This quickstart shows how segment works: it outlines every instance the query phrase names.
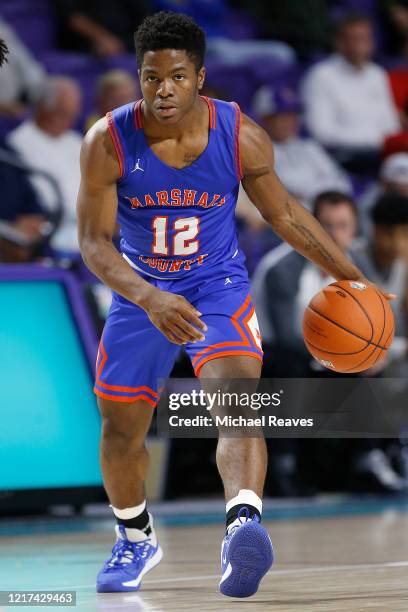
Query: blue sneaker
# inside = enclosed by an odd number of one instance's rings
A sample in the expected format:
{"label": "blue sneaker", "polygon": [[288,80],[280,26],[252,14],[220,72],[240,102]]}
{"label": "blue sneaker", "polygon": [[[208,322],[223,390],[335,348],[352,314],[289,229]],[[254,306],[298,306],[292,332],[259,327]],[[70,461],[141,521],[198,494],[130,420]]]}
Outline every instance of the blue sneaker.
{"label": "blue sneaker", "polygon": [[256,514],[250,519],[248,508],[244,507],[240,509],[237,519],[229,526],[228,533],[224,538],[221,553],[221,561],[222,575],[220,583],[220,590],[222,594],[232,597],[248,597],[254,594],[258,589],[260,581],[272,566],[274,555],[271,540],[265,528],[259,524],[259,518]]}
{"label": "blue sneaker", "polygon": [[127,539],[125,527],[119,524],[115,528],[116,534],[118,539],[113,548],[111,558],[105,562],[104,566],[97,576],[97,592],[107,592],[136,591],[140,588],[142,579],[144,575],[159,563],[163,555],[162,548],[158,545],[156,535],[153,528],[153,522],[150,514],[151,534],[147,537],[143,531],[132,529],[132,534],[137,541],[130,541]]}

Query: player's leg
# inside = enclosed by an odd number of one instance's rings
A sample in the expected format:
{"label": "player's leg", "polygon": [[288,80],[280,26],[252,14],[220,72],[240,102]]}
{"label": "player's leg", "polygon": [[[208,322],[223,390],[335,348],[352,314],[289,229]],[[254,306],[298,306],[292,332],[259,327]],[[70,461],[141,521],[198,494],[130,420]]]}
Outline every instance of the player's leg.
{"label": "player's leg", "polygon": [[[186,349],[192,361],[195,373],[205,388],[212,387],[216,390],[222,383],[222,391],[229,392],[236,387],[235,392],[255,392],[261,372],[262,356],[261,339],[256,314],[250,297],[248,284],[240,280],[239,276],[232,275],[227,278],[230,282],[226,285],[223,278],[216,280],[208,285],[208,292],[193,303],[202,314],[202,320],[208,325],[204,341],[186,345]],[[241,489],[249,489],[259,499],[262,495],[266,470],[267,456],[265,443],[261,429],[253,436],[232,437],[223,435],[221,430],[217,452],[217,463],[224,486],[227,503],[235,497]],[[218,410],[224,409],[219,405]]]}
{"label": "player's leg", "polygon": [[[226,503],[236,497],[241,489],[251,490],[260,498],[262,497],[267,467],[267,453],[265,441],[261,430],[257,430],[255,438],[245,435],[235,437],[223,434],[221,429],[218,442],[216,456],[217,466],[223,483]],[[201,368],[199,377],[202,381],[204,389],[210,391],[211,380],[215,380],[215,386],[223,392],[230,393],[242,393],[243,389],[242,380],[245,380],[245,392],[250,393],[255,392],[261,372],[261,362],[257,359],[237,354],[233,356],[220,358],[209,361]],[[229,409],[230,414],[234,414],[234,408]]]}
{"label": "player's leg", "polygon": [[[224,595],[236,597],[248,597],[256,592],[261,579],[270,568],[273,561],[273,551],[271,541],[267,532],[260,524],[262,513],[262,496],[267,466],[267,450],[261,428],[247,431],[238,431],[236,437],[219,427],[219,436],[217,448],[217,466],[224,485],[226,505],[226,534],[223,541],[221,560],[222,573],[220,589]],[[202,366],[199,376],[205,390],[214,391],[214,384],[220,392],[238,395],[244,391],[242,381],[245,380],[245,394],[255,392],[261,371],[261,364],[256,358],[240,355],[213,359]],[[237,405],[228,407],[228,414],[239,413],[241,408]],[[220,405],[219,410],[225,414],[225,408]]]}
{"label": "player's leg", "polygon": [[102,419],[102,430],[100,446],[100,461],[105,489],[109,498],[111,505],[115,508],[121,509],[140,505],[145,500],[144,484],[148,466],[148,454],[145,444],[145,438],[149,429],[153,414],[154,408],[144,400],[139,400],[132,403],[123,403],[106,400],[99,397],[98,404]]}
{"label": "player's leg", "polygon": [[110,557],[98,575],[96,588],[100,592],[133,591],[139,589],[143,575],[160,561],[162,552],[158,544],[151,515],[147,511],[144,489],[144,483],[148,466],[148,455],[145,446],[145,440],[159,395],[156,379],[168,377],[179,348],[170,342],[152,324],[143,310],[119,296],[115,296],[104,330],[100,345],[96,367],[95,389],[102,418],[101,455],[101,465],[104,483],[117,523],[115,528],[117,539]]}
{"label": "player's leg", "polygon": [[98,404],[102,419],[102,431],[100,447],[100,456],[104,485],[117,521],[116,529],[117,541],[112,551],[112,556],[105,564],[97,579],[97,588],[99,592],[133,591],[139,588],[144,574],[160,562],[162,554],[153,525],[152,517],[147,511],[144,486],[148,465],[148,454],[145,444],[145,439],[149,429],[154,409],[147,401],[139,400],[131,403],[117,402],[103,399],[99,396]]}
{"label": "player's leg", "polygon": [[[261,579],[272,563],[273,553],[270,539],[266,531],[260,524],[262,509],[262,496],[267,464],[266,446],[261,428],[240,432],[234,436],[219,426],[219,438],[217,450],[217,464],[224,485],[226,504],[227,530],[222,549],[222,578],[220,586],[221,592],[227,595],[245,597],[255,593]],[[225,279],[221,278],[208,285],[208,294],[199,297],[194,303],[207,327],[205,341],[186,346],[196,374],[206,390],[226,392],[248,393],[255,392],[261,372],[262,354],[261,339],[256,316],[249,292],[249,285],[233,274],[228,277],[230,282],[225,285]],[[236,406],[228,409],[228,414],[248,412],[244,407]],[[225,406],[217,406],[217,411],[225,416]]]}

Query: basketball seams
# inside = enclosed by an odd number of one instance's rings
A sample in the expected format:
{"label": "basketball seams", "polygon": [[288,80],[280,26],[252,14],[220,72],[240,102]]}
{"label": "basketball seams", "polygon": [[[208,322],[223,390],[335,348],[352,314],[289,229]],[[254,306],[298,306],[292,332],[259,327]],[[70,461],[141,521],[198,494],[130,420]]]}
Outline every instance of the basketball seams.
{"label": "basketball seams", "polygon": [[[355,370],[355,368],[359,368],[369,359],[374,356],[376,350],[379,348],[386,351],[387,349],[378,344],[370,343],[374,346],[373,350],[369,354],[363,361],[356,364],[351,368],[349,370],[345,370],[345,372]],[[385,316],[385,310],[383,302],[376,288],[374,286],[375,294],[379,297],[380,301],[383,311],[383,321],[381,334],[378,341],[380,341],[384,333],[386,319]],[[378,360],[378,356],[373,363],[369,366],[372,367]],[[378,354],[381,355],[381,352]]]}
{"label": "basketball seams", "polygon": [[[385,344],[387,344],[389,339],[394,335],[395,329],[395,324],[393,324],[393,327],[388,336],[386,340]],[[388,346],[386,350],[388,350],[389,347]]]}
{"label": "basketball seams", "polygon": [[346,353],[341,353],[329,351],[323,348],[317,346],[313,344],[308,340],[305,337],[304,340],[306,344],[322,353],[323,353],[327,355],[336,355],[340,357],[354,355],[358,355],[361,351],[365,351],[367,349],[369,345],[366,346],[362,349],[356,352]]}
{"label": "basketball seams", "polygon": [[[356,368],[361,368],[358,371],[364,371],[364,369],[362,370],[361,367],[363,364],[373,356],[376,350],[380,349],[380,351],[385,350],[386,349],[380,348],[382,347],[375,346],[371,352],[367,356],[364,360],[352,366],[350,369],[346,370],[341,370],[345,373],[350,372],[355,372]],[[370,367],[365,369],[368,369],[374,365],[376,362],[378,358],[369,366]]]}
{"label": "basketball seams", "polygon": [[[376,290],[380,298],[384,311],[384,317],[385,321],[384,326],[385,328],[386,318],[386,308],[384,307],[385,303],[389,309],[392,316],[392,323],[393,321],[392,329],[385,342],[386,345],[390,337],[395,333],[395,321],[393,313],[391,308],[389,305],[387,299],[386,301],[382,294]],[[386,346],[386,348],[387,351],[389,347],[389,346]]]}
{"label": "basketball seams", "polygon": [[366,316],[371,328],[372,333],[371,337],[369,341],[371,344],[374,334],[374,327],[370,317],[368,313],[365,309],[364,307],[354,295],[347,289],[341,285],[340,286],[337,282],[330,285],[336,287],[341,290],[346,292],[358,305]]}
{"label": "basketball seams", "polygon": [[383,313],[383,324],[381,334],[379,338],[378,343],[379,344],[384,334],[386,322],[386,316],[384,304],[380,294],[376,288],[375,287],[375,291],[380,301],[382,307]]}
{"label": "basketball seams", "polygon": [[[376,293],[377,293],[380,299],[383,308],[384,316],[384,321],[383,330],[380,338],[380,340],[385,330],[386,318],[386,313],[384,303],[384,299],[381,293],[379,293],[376,288]],[[389,339],[394,332],[395,327],[395,323],[393,323],[392,329],[385,341],[385,345],[387,345]],[[373,365],[377,363],[381,355],[381,353],[380,352],[373,364]],[[384,350],[389,350],[387,349],[386,349]]]}
{"label": "basketball seams", "polygon": [[[368,340],[347,328],[335,321],[334,321],[322,313],[310,304],[309,303],[308,308],[314,313],[350,334],[363,341],[368,345],[361,350],[365,350],[369,345],[386,350],[383,346]],[[356,354],[361,351],[357,351],[357,353],[346,353],[349,354]],[[341,355],[344,353],[332,353]],[[324,351],[326,349],[317,349]],[[314,347],[317,348],[319,347]]]}
{"label": "basketball seams", "polygon": [[[305,339],[306,345],[316,349],[322,354],[329,356],[333,356],[332,355],[341,357],[351,355],[356,355],[361,351],[350,353],[336,353],[322,349],[312,344],[312,343]],[[355,372],[355,368],[359,368],[365,361],[371,357],[376,350],[380,350],[380,356],[384,349],[380,347],[374,346],[374,348],[366,358],[362,361],[354,365],[349,369],[339,371],[342,373],[351,373]],[[369,345],[361,350],[366,350]],[[374,362],[375,364],[379,358]],[[372,367],[373,364],[369,367]]]}

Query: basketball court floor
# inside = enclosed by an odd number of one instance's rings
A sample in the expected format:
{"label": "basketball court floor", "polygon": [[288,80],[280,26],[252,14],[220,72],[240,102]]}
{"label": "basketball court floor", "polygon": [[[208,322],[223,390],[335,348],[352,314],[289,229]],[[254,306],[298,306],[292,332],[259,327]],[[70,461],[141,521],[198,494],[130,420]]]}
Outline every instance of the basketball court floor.
{"label": "basketball court floor", "polygon": [[0,522],[0,590],[76,590],[78,610],[122,610],[168,612],[178,611],[269,610],[276,612],[338,612],[376,610],[383,612],[408,611],[408,499],[384,501],[372,499],[341,499],[294,503],[266,502],[264,523],[270,531],[275,548],[276,562],[255,596],[246,600],[227,599],[218,593],[220,545],[223,534],[221,502],[164,504],[152,507],[156,515],[156,526],[164,554],[162,563],[147,575],[139,592],[120,594],[95,594],[95,576],[113,544],[112,522],[109,516],[70,518],[57,518]]}

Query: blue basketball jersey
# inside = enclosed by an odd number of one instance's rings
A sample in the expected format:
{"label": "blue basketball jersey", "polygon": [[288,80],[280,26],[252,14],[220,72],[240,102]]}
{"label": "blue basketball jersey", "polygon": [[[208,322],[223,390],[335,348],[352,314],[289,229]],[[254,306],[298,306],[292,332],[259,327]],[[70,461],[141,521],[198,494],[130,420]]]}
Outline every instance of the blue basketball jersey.
{"label": "blue basketball jersey", "polygon": [[235,210],[240,182],[242,175],[239,142],[239,132],[241,121],[241,112],[237,104],[203,97],[208,106],[209,116],[209,134],[208,145],[199,157],[190,165],[181,169],[176,169],[160,160],[146,141],[142,123],[141,100],[123,106],[107,114],[109,131],[119,160],[121,175],[117,183],[118,203],[118,221],[121,232],[121,248],[123,255],[130,265],[141,272],[160,279],[173,279],[221,268],[227,275],[230,265],[243,268],[244,256],[238,246],[235,221]]}

